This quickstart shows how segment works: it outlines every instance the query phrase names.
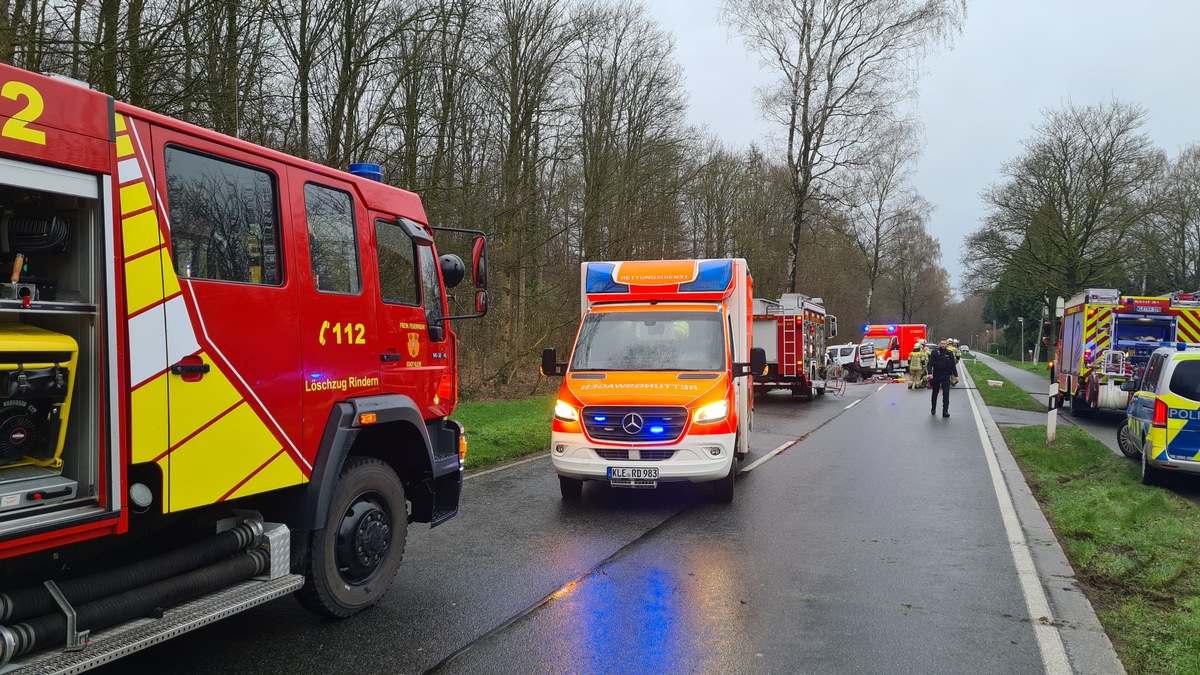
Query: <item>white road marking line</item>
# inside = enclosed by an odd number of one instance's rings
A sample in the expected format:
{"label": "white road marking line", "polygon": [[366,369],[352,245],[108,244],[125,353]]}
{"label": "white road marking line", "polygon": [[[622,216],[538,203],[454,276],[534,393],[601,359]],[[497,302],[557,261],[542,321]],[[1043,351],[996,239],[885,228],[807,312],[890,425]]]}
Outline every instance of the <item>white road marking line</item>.
{"label": "white road marking line", "polygon": [[863,399],[858,399],[844,407],[844,411],[849,409],[860,403]]}
{"label": "white road marking line", "polygon": [[1070,675],[1072,672],[1059,631],[1052,625],[1053,619],[1049,604],[1032,559],[1029,546],[1016,514],[1016,510],[1000,470],[994,448],[989,439],[976,401],[977,391],[968,391],[968,397],[975,419],[1001,512],[1012,555],[1046,673],[1053,675]]}
{"label": "white road marking line", "polygon": [[888,383],[885,383],[881,385],[876,389],[876,392],[880,391],[887,386]]}
{"label": "white road marking line", "polygon": [[484,470],[464,476],[464,481],[492,473],[504,470],[528,463],[549,458],[549,454],[547,450],[546,454],[540,454],[536,456],[516,461],[499,466]]}
{"label": "white road marking line", "polygon": [[738,473],[748,473],[758,466],[764,463],[777,455],[786,449],[796,444],[799,441],[790,441],[780,446],[769,453],[743,468]]}

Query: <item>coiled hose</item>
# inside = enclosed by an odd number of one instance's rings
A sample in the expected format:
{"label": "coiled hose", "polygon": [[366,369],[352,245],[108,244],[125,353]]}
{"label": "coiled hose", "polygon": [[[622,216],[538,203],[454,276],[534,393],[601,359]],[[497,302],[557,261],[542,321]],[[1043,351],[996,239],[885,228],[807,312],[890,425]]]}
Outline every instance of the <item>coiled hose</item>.
{"label": "coiled hose", "polygon": [[[73,607],[193,570],[225,557],[258,541],[264,531],[261,522],[251,520],[212,536],[179,549],[121,568],[58,583],[59,590]],[[57,603],[44,586],[36,586],[0,595],[0,624],[9,624],[60,611]]]}
{"label": "coiled hose", "polygon": [[[76,607],[76,630],[94,632],[146,614],[158,607],[169,607],[228,586],[261,573],[269,567],[270,555],[262,549],[251,549],[227,560],[177,576]],[[0,666],[23,654],[64,644],[66,640],[67,617],[61,612],[36,618],[13,626],[0,626]]]}

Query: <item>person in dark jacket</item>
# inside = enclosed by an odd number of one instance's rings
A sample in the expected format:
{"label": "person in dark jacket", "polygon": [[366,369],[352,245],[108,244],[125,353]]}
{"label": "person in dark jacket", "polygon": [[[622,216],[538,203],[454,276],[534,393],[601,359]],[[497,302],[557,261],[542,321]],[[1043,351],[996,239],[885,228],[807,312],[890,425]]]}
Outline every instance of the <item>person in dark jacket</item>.
{"label": "person in dark jacket", "polygon": [[949,398],[951,383],[951,378],[956,376],[957,372],[955,356],[948,348],[946,339],[941,339],[937,348],[929,355],[928,366],[931,392],[931,414],[936,414],[936,409],[939,391],[942,391],[942,417],[949,417]]}

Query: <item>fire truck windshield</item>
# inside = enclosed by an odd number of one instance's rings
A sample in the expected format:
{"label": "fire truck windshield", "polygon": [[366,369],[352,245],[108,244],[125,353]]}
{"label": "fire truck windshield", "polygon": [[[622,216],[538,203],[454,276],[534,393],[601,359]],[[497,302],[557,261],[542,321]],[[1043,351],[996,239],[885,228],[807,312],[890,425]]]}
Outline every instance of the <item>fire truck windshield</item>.
{"label": "fire truck windshield", "polygon": [[638,311],[634,312],[600,312],[587,315],[582,324],[569,370],[620,371],[657,371],[726,370],[726,343],[721,313],[712,311]]}

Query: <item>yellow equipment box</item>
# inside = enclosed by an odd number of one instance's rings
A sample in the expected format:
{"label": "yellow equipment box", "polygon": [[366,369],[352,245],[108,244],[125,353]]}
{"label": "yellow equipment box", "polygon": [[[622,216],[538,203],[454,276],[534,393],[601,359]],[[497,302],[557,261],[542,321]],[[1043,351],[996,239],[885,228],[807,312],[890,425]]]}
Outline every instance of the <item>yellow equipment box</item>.
{"label": "yellow equipment box", "polygon": [[78,359],[78,346],[73,337],[21,323],[0,322],[0,471],[14,466],[33,465],[55,468],[60,467]]}

